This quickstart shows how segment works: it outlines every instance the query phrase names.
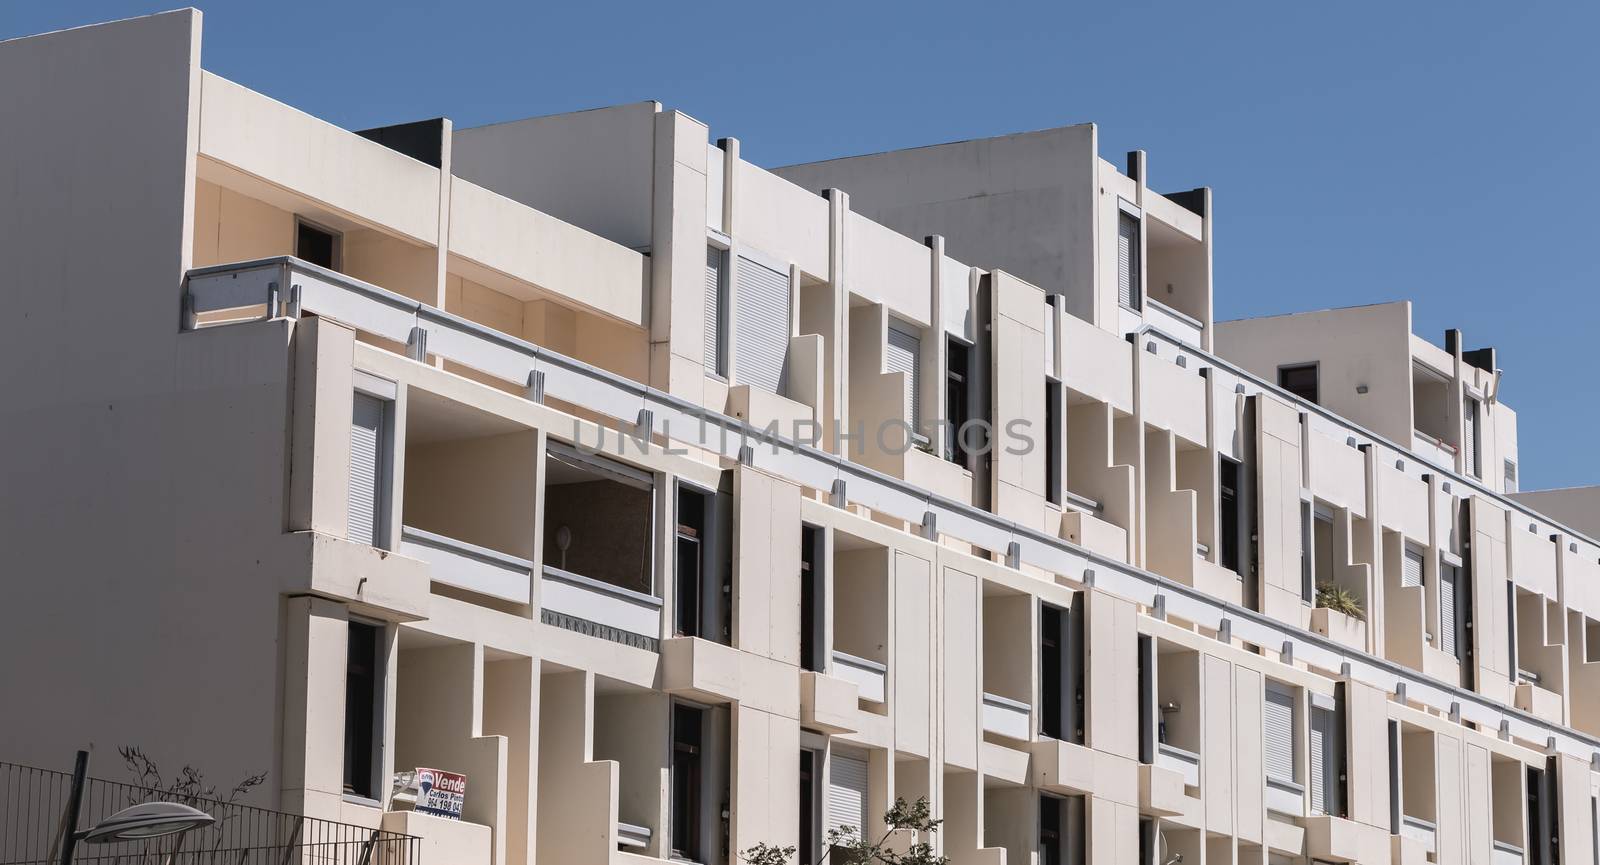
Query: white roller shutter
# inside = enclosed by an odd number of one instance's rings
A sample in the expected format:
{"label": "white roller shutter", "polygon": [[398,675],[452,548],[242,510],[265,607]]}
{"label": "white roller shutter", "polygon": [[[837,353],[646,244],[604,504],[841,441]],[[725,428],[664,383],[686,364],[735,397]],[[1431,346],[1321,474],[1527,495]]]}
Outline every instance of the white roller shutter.
{"label": "white roller shutter", "polygon": [[1481,477],[1481,468],[1479,464],[1478,443],[1478,430],[1479,406],[1477,400],[1470,398],[1465,398],[1463,406],[1463,451],[1465,471],[1473,477]]}
{"label": "white roller shutter", "polygon": [[1309,742],[1311,807],[1313,814],[1327,814],[1329,805],[1334,797],[1330,796],[1332,780],[1329,774],[1335,763],[1333,749],[1336,734],[1334,713],[1324,709],[1313,708],[1310,715]]}
{"label": "white roller shutter", "polygon": [[1441,649],[1452,657],[1460,658],[1459,650],[1460,628],[1457,598],[1459,569],[1451,565],[1442,565],[1440,570],[1439,591],[1439,608],[1442,633]]}
{"label": "white roller shutter", "polygon": [[737,293],[734,306],[737,341],[734,377],[736,383],[752,385],[775,393],[783,393],[789,337],[790,283],[788,275],[741,256],[737,263]]}
{"label": "white roller shutter", "polygon": [[1295,775],[1293,738],[1294,724],[1294,695],[1282,686],[1270,683],[1266,687],[1263,708],[1264,729],[1263,752],[1265,773],[1268,779],[1293,784]]}
{"label": "white roller shutter", "polygon": [[707,371],[720,375],[727,375],[724,343],[726,329],[725,316],[726,310],[725,251],[708,245],[707,252],[704,291],[704,351],[703,362]]}
{"label": "white roller shutter", "polygon": [[892,323],[888,329],[888,344],[885,362],[886,372],[905,372],[907,376],[906,392],[904,400],[905,419],[911,424],[914,430],[920,432],[920,391],[921,387],[920,364],[920,336]]}
{"label": "white roller shutter", "polygon": [[1407,545],[1405,550],[1401,576],[1401,587],[1419,587],[1423,586],[1424,560],[1423,553]]}
{"label": "white roller shutter", "polygon": [[375,397],[358,392],[354,395],[350,443],[350,462],[348,488],[347,537],[352,542],[377,546],[380,539],[380,509],[382,497],[385,402]]}
{"label": "white roller shutter", "polygon": [[847,826],[855,827],[858,835],[864,835],[868,785],[868,762],[864,759],[846,756],[836,752],[831,757],[824,818],[824,833]]}
{"label": "white roller shutter", "polygon": [[1140,309],[1141,293],[1140,287],[1141,269],[1139,241],[1139,220],[1126,213],[1119,213],[1117,245],[1118,269],[1118,299],[1121,304],[1135,310]]}

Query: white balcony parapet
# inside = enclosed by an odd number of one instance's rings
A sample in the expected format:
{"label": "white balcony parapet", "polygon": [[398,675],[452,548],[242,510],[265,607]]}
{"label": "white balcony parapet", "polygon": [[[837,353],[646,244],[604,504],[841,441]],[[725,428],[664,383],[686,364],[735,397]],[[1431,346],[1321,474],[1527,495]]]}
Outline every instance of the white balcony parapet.
{"label": "white balcony parapet", "polygon": [[1266,780],[1266,807],[1268,811],[1291,816],[1303,816],[1305,811],[1304,788],[1300,783],[1269,777]]}
{"label": "white balcony parapet", "polygon": [[886,701],[886,689],[887,667],[882,663],[857,657],[843,652],[835,651],[832,657],[832,674],[837,678],[857,684],[859,699],[866,701],[881,704]]}
{"label": "white balcony parapet", "polygon": [[652,644],[659,637],[662,601],[658,598],[546,565],[543,570],[541,605],[543,611],[568,616],[574,619],[644,638]]}
{"label": "white balcony parapet", "polygon": [[[813,489],[828,490],[842,484],[847,502],[918,524],[931,512],[941,533],[987,550],[1016,549],[1016,561],[1077,580],[1092,574],[1097,589],[1149,607],[1162,595],[1168,614],[1213,630],[1226,620],[1234,638],[1262,646],[1291,646],[1296,662],[1336,670],[1348,665],[1350,678],[1392,694],[1403,682],[1408,700],[1445,714],[1458,707],[1461,721],[1506,731],[1512,738],[1552,743],[1555,751],[1587,761],[1600,747],[1600,738],[1567,728],[1473,691],[1423,675],[1396,662],[1351,649],[1331,639],[1288,624],[967,504],[928,493],[915,485],[808,445],[767,435],[737,419],[339,273],[288,256],[191,270],[187,277],[182,327],[193,330],[197,314],[266,306],[266,315],[296,317],[305,312],[331,317],[369,334],[412,345],[418,335],[429,353],[517,385],[542,384],[542,394],[632,426],[647,410],[653,433],[735,460],[747,444],[751,466]],[[1436,464],[1210,354],[1148,325],[1140,328],[1140,339],[1169,346],[1163,356],[1179,351],[1210,371],[1212,379],[1240,386],[1246,394],[1267,392],[1308,414],[1317,426],[1348,431],[1348,438],[1370,445],[1380,460],[1404,462],[1408,477],[1429,473],[1451,479],[1523,517],[1533,519],[1593,547],[1600,543],[1454,472],[1453,466]]]}
{"label": "white balcony parapet", "polygon": [[428,562],[432,567],[431,577],[433,581],[486,596],[519,604],[530,604],[533,565],[530,561],[408,526],[403,526],[399,553]]}
{"label": "white balcony parapet", "polygon": [[1201,761],[1199,755],[1173,745],[1162,743],[1158,747],[1155,763],[1160,767],[1176,772],[1182,776],[1186,787],[1198,787],[1200,783],[1200,769]]}
{"label": "white balcony parapet", "polygon": [[1492,850],[1491,865],[1522,865],[1524,858],[1523,849],[1517,845],[1501,841],[1494,841]]}
{"label": "white balcony parapet", "polygon": [[1197,349],[1201,346],[1203,323],[1195,318],[1148,297],[1145,300],[1144,319],[1147,325],[1178,340],[1189,347]]}
{"label": "white balcony parapet", "polygon": [[617,844],[619,848],[642,850],[648,847],[651,838],[653,834],[650,828],[624,822],[619,820],[617,824]]}
{"label": "white balcony parapet", "polygon": [[1456,449],[1452,446],[1433,436],[1418,430],[1414,430],[1413,452],[1428,460],[1442,465],[1451,466],[1455,465]]}
{"label": "white balcony parapet", "polygon": [[1402,818],[1401,835],[1420,842],[1427,853],[1432,854],[1436,852],[1436,827],[1434,823],[1422,818],[1405,815]]}
{"label": "white balcony parapet", "polygon": [[982,717],[983,730],[1016,740],[1027,741],[1031,738],[1030,716],[1031,708],[1027,703],[989,693],[983,693]]}

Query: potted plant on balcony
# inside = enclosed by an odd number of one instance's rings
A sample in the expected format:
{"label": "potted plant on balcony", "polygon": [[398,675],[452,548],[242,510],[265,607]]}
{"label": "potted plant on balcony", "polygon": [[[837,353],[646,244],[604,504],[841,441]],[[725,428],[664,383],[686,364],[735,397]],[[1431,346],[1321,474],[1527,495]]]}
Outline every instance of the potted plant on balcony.
{"label": "potted plant on balcony", "polygon": [[1364,611],[1360,600],[1352,591],[1332,583],[1322,583],[1316,586],[1315,599],[1315,608],[1312,615],[1312,629],[1344,645],[1359,649],[1364,647],[1365,639]]}
{"label": "potted plant on balcony", "polygon": [[[937,831],[942,820],[932,818],[927,797],[921,797],[914,803],[908,803],[902,798],[897,798],[895,804],[884,814],[885,832],[875,841],[852,825],[827,831],[826,851],[821,860],[829,865],[949,865],[951,860],[947,857],[936,855],[930,842],[925,840],[908,843],[909,839],[919,836],[926,837]],[[788,865],[796,850],[794,846],[780,847],[764,843],[759,843],[738,855],[748,865]]]}

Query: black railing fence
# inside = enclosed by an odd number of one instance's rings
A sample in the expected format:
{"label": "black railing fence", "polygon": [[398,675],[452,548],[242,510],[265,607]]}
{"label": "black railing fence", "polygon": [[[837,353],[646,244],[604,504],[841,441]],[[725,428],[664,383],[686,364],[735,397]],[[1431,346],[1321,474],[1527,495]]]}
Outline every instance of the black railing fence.
{"label": "black railing fence", "polygon": [[[77,841],[72,859],[73,865],[420,865],[420,840],[416,837],[114,781],[85,778],[77,827],[81,833],[124,808],[147,802],[178,802],[201,810],[215,818],[211,826],[161,838],[100,844]],[[57,865],[62,857],[74,779],[73,774],[0,762],[0,865]]]}

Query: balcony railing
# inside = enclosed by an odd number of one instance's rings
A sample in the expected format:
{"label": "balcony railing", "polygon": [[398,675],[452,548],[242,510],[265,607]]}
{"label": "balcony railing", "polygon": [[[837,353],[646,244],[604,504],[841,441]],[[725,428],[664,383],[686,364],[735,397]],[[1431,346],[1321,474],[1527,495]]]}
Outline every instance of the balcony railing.
{"label": "balcony railing", "polygon": [[870,702],[881,704],[886,701],[886,689],[887,667],[882,663],[858,657],[837,650],[833,653],[832,676],[857,684],[859,699]]}
{"label": "balcony railing", "polygon": [[1303,816],[1305,808],[1304,801],[1304,787],[1296,782],[1268,776],[1266,780],[1266,807],[1269,811],[1292,816]]}
{"label": "balcony railing", "polygon": [[654,650],[659,636],[662,601],[658,598],[546,565],[543,570],[541,605],[546,620],[553,624],[570,624],[561,617],[579,622],[578,630],[588,630],[582,624],[596,626],[603,631],[596,636],[614,636],[606,631],[639,637],[638,643],[625,639],[618,640]]}
{"label": "balcony railing", "polygon": [[1413,451],[1425,459],[1440,465],[1454,467],[1456,454],[1456,448],[1438,438],[1418,430],[1414,430],[1413,440]]}
{"label": "balcony railing", "polygon": [[412,527],[404,526],[399,553],[428,562],[432,567],[431,577],[433,581],[486,596],[525,605],[531,601],[532,562]]}
{"label": "balcony railing", "polygon": [[[930,494],[923,488],[802,443],[769,437],[736,419],[350,277],[291,258],[283,257],[191,270],[184,298],[184,327],[189,330],[226,311],[265,309],[254,318],[313,313],[342,321],[365,333],[404,344],[412,357],[437,356],[527,389],[531,399],[555,398],[628,425],[648,420],[651,433],[731,459],[747,456],[752,466],[812,489],[831,490],[835,504],[851,503],[918,524],[936,524],[940,533],[984,549],[1006,551],[1007,561],[1094,583],[1097,589],[1151,607],[1160,596],[1168,614],[1211,630],[1227,629],[1233,638],[1262,646],[1290,648],[1296,661],[1328,669],[1348,668],[1347,676],[1392,694],[1403,685],[1408,700],[1518,739],[1542,743],[1552,739],[1557,751],[1586,760],[1600,748],[1600,739],[1556,724],[1467,689],[1427,677],[1398,663],[1346,647],[1334,641],[1006,519],[966,503]],[[1137,337],[1141,351],[1149,344],[1164,358],[1179,350],[1210,369],[1214,386],[1241,388],[1244,394],[1270,392],[1306,413],[1318,427],[1374,445],[1383,461],[1405,463],[1408,477],[1439,471],[1511,509],[1595,546],[1596,542],[1454,473],[1452,467],[1417,461],[1407,450],[1272,385],[1226,361],[1190,347],[1156,329],[1144,327]]]}
{"label": "balcony railing", "polygon": [[1027,703],[989,693],[983,693],[982,715],[983,729],[988,732],[1016,740],[1027,741],[1031,738],[1030,719],[1031,708]]}
{"label": "balcony railing", "polygon": [[1492,850],[1491,865],[1522,865],[1524,858],[1523,848],[1514,844],[1500,841],[1494,841]]}
{"label": "balcony railing", "polygon": [[1156,765],[1176,772],[1183,777],[1185,786],[1198,787],[1200,783],[1200,758],[1197,754],[1170,744],[1163,743],[1158,746],[1156,758]]}
{"label": "balcony railing", "polygon": [[1203,322],[1148,297],[1145,300],[1144,319],[1147,325],[1176,338],[1195,349],[1201,346]]}
{"label": "balcony railing", "polygon": [[617,824],[617,844],[619,849],[630,850],[643,850],[647,848],[653,833],[651,829],[647,827],[624,822],[619,820]]}
{"label": "balcony railing", "polygon": [[1405,814],[1402,818],[1401,834],[1405,837],[1418,841],[1427,853],[1432,854],[1436,852],[1436,827],[1434,823],[1425,819]]}

